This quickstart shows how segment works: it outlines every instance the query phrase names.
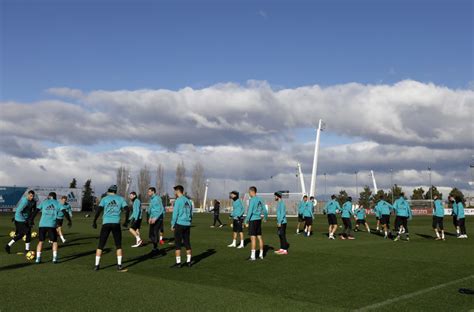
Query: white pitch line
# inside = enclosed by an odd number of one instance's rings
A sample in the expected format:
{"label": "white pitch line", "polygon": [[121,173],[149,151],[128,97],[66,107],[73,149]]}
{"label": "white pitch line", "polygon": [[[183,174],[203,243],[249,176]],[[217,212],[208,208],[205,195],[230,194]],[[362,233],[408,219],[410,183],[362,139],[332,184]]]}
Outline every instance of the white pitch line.
{"label": "white pitch line", "polygon": [[357,312],[362,312],[371,310],[393,303],[402,300],[407,299],[427,293],[431,291],[446,287],[461,282],[474,278],[474,274],[470,276],[456,280],[446,283],[424,289],[397,297],[390,299],[377,303],[370,305],[354,310],[352,311]]}

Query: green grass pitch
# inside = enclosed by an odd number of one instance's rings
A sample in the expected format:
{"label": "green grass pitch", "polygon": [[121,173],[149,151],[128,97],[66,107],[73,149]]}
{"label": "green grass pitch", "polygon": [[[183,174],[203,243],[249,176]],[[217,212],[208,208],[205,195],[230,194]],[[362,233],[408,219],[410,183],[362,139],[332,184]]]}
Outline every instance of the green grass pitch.
{"label": "green grass pitch", "polygon": [[[448,234],[446,242],[432,240],[431,217],[416,217],[409,223],[411,242],[394,242],[373,234],[358,232],[354,241],[328,241],[327,235],[326,216],[316,216],[314,236],[307,238],[295,234],[296,219],[289,218],[288,238],[291,245],[288,256],[276,256],[271,250],[263,261],[248,262],[249,246],[241,250],[225,247],[231,242],[231,227],[209,229],[212,216],[207,214],[195,215],[191,236],[194,257],[198,262],[193,268],[169,269],[174,262],[174,248],[165,244],[167,255],[151,259],[146,256],[152,247],[129,248],[135,241],[127,231],[123,232],[124,264],[129,270],[125,273],[116,272],[113,241],[110,237],[107,246],[110,250],[103,256],[100,271],[93,271],[94,256],[99,230],[92,229],[91,220],[76,212],[73,227],[65,230],[68,242],[59,249],[60,264],[54,265],[50,262],[52,255],[50,249],[43,252],[43,264],[35,265],[16,253],[24,249],[22,240],[13,246],[11,255],[0,252],[0,311],[216,311],[349,311],[394,299],[395,301],[374,309],[380,311],[468,311],[474,308],[474,296],[459,294],[458,288],[474,288],[474,277],[455,284],[451,282],[474,274],[474,246],[472,237],[464,241]],[[273,217],[263,227],[265,243],[272,247],[279,248]],[[12,230],[11,215],[3,214],[0,219],[0,243],[4,246],[9,240],[8,234]],[[451,284],[403,299],[396,298],[445,283]],[[474,234],[474,217],[466,219],[468,233]],[[453,233],[451,217],[445,217],[447,231]],[[170,237],[168,213],[166,217],[166,237]],[[146,225],[142,236],[149,235]],[[375,219],[369,219],[373,228]],[[36,247],[36,238],[31,245]],[[220,218],[227,221],[225,214]]]}

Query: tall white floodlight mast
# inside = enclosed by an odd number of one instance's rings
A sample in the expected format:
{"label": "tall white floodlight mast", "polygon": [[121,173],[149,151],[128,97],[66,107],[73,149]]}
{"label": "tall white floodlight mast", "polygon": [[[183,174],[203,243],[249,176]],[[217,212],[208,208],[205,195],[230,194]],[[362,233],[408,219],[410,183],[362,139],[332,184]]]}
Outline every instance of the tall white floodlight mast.
{"label": "tall white floodlight mast", "polygon": [[320,134],[322,130],[323,124],[322,119],[320,119],[319,122],[316,135],[315,148],[314,155],[312,172],[311,181],[310,192],[310,196],[315,196],[316,188],[316,182],[317,168],[318,156],[320,141]]}
{"label": "tall white floodlight mast", "polygon": [[375,195],[378,191],[376,182],[373,170],[370,171],[371,175],[374,189],[374,190]]}
{"label": "tall white floodlight mast", "polygon": [[299,179],[300,177],[300,181],[302,193],[303,195],[307,195],[306,190],[304,179],[303,172],[302,174],[301,164],[299,163],[297,164]]}
{"label": "tall white floodlight mast", "polygon": [[128,174],[126,186],[126,192],[128,197],[128,193],[130,193],[130,187],[132,182],[132,178],[131,178],[130,174]]}
{"label": "tall white floodlight mast", "polygon": [[206,180],[205,191],[204,195],[203,204],[201,210],[202,212],[206,211],[206,206],[208,191],[209,181],[208,179]]}

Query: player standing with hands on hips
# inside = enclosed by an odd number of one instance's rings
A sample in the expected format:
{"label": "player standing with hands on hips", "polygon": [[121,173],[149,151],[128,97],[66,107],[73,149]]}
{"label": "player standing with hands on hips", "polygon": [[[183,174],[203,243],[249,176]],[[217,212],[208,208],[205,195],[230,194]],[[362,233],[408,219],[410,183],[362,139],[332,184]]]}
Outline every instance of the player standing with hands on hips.
{"label": "player standing with hands on hips", "polygon": [[[233,220],[232,228],[233,230],[233,242],[227,247],[235,247],[239,248],[238,249],[244,248],[243,222],[244,208],[242,201],[239,197],[239,192],[235,191],[232,191],[229,196],[232,201],[232,205],[233,209],[230,216]],[[237,237],[238,233],[240,236],[240,245],[237,247]]]}
{"label": "player standing with hands on hips", "polygon": [[286,208],[285,204],[282,199],[282,195],[281,192],[274,192],[276,202],[277,200],[277,229],[278,235],[280,239],[280,249],[277,251],[275,251],[275,254],[282,255],[287,255],[288,251],[289,245],[286,238],[286,231],[287,223],[286,212]]}
{"label": "player standing with hands on hips", "polygon": [[190,240],[190,232],[192,221],[193,209],[192,204],[188,198],[184,194],[184,189],[182,185],[178,185],[174,187],[176,199],[174,203],[171,225],[171,230],[174,231],[176,263],[171,268],[182,268],[181,259],[181,249],[184,244],[186,251],[186,267],[192,267],[192,252]]}

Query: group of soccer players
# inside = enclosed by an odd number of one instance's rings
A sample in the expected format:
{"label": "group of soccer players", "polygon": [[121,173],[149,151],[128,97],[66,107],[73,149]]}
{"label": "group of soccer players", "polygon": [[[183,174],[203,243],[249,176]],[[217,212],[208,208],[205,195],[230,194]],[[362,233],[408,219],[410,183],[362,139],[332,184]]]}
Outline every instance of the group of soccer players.
{"label": "group of soccer players", "polygon": [[[34,191],[30,190],[19,202],[14,216],[15,228],[15,236],[4,248],[9,254],[14,243],[24,237],[25,241],[25,252],[30,251],[31,231],[37,214],[41,213],[39,224],[39,240],[36,250],[36,263],[40,263],[43,244],[47,237],[52,245],[54,263],[58,263],[58,235],[65,244],[62,226],[64,217],[68,220],[68,227],[72,225],[72,211],[65,195],[58,202],[56,193],[51,192],[47,198],[37,206]],[[132,204],[131,214],[126,200],[117,194],[117,185],[111,185],[99,204],[92,225],[96,230],[98,217],[103,213],[98,246],[96,252],[94,269],[99,271],[102,252],[111,233],[116,247],[117,265],[118,271],[126,271],[122,265],[123,252],[122,243],[121,216],[125,214],[124,228],[130,225],[129,230],[136,240],[133,248],[143,245],[141,230],[143,215],[141,203],[134,191],[128,195]],[[237,191],[233,191],[228,195],[232,201],[231,215],[233,232],[232,243],[227,247],[244,248],[244,227],[248,228],[251,248],[249,260],[253,261],[264,258],[264,243],[262,233],[262,221],[266,222],[268,218],[267,206],[264,200],[257,195],[257,188],[253,186],[248,189],[250,198],[247,211]],[[186,197],[183,186],[177,184],[174,188],[176,198],[171,219],[171,229],[174,233],[175,255],[176,261],[171,268],[191,267],[193,263],[190,236],[193,212],[192,202]],[[377,232],[381,232],[385,238],[392,238],[396,241],[402,238],[409,239],[408,221],[412,219],[411,207],[402,193],[393,205],[382,199],[377,202],[374,209],[377,222]],[[356,220],[355,231],[359,231],[360,224],[370,233],[370,228],[366,220],[366,208],[361,206],[353,210],[352,198],[348,197],[341,207],[334,194],[323,209],[328,221],[328,239],[334,239],[338,228],[337,213],[341,215],[343,230],[339,235],[340,239],[353,239],[352,217]],[[165,211],[161,198],[154,187],[150,187],[147,192],[150,202],[146,212],[146,220],[149,225],[149,240],[153,246],[150,254],[156,255],[162,253],[158,246],[163,244],[164,221]],[[276,192],[273,197],[276,203],[277,231],[280,241],[280,248],[274,252],[278,255],[287,255],[289,247],[286,235],[287,225],[286,207],[280,192]],[[304,222],[304,232],[306,237],[311,236],[314,216],[315,198],[304,195],[298,206],[298,221],[296,233],[300,234],[300,227]],[[464,205],[461,198],[449,197],[452,207],[453,222],[459,238],[467,238],[465,223]],[[438,240],[445,240],[444,223],[444,207],[440,198],[435,194],[432,226]],[[396,215],[394,232],[390,232],[390,218],[392,213]],[[186,251],[186,262],[181,264],[181,250],[183,246]],[[257,240],[259,248],[257,256]],[[239,237],[240,243],[236,245]]]}

